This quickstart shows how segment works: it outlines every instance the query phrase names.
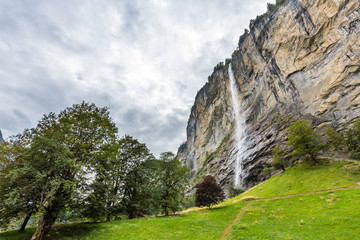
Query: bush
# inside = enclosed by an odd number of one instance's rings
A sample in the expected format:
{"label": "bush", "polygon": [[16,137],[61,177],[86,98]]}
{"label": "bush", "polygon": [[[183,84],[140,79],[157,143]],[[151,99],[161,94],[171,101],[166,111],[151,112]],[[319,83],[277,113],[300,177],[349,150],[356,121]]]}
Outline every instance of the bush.
{"label": "bush", "polygon": [[347,137],[346,141],[349,152],[350,150],[351,156],[352,158],[356,159],[360,159],[360,119],[357,119],[353,125],[353,127],[349,129],[347,133]]}
{"label": "bush", "polygon": [[274,147],[272,151],[272,162],[271,164],[273,168],[277,170],[281,170],[285,171],[285,168],[288,166],[289,162],[289,161],[286,157],[287,153],[286,150],[281,147]]}
{"label": "bush", "polygon": [[270,177],[271,176],[272,168],[265,167],[263,170],[263,174],[267,177]]}
{"label": "bush", "polygon": [[244,192],[244,190],[240,188],[235,187],[233,183],[231,183],[228,188],[228,197],[231,198],[235,197],[239,195]]}
{"label": "bush", "polygon": [[225,199],[225,195],[221,187],[216,181],[214,177],[210,175],[207,175],[202,182],[196,185],[195,204],[197,207],[206,206],[210,209],[212,205],[217,203]]}
{"label": "bush", "polygon": [[345,141],[344,136],[333,128],[331,127],[330,127],[326,129],[326,134],[328,138],[328,143],[332,150],[339,152],[341,152],[345,150]]}

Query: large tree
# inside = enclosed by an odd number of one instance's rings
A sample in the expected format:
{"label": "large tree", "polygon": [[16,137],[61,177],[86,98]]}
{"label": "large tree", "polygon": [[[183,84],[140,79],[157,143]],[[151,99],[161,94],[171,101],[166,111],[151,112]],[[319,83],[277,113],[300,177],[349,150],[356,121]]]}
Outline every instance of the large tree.
{"label": "large tree", "polygon": [[149,151],[145,144],[140,143],[139,141],[129,136],[126,136],[119,141],[119,150],[117,156],[117,160],[122,163],[123,167],[122,168],[123,175],[122,186],[123,191],[121,204],[129,219],[143,216],[151,213],[151,209],[154,203],[156,192],[156,173],[157,163],[153,156]]}
{"label": "large tree", "polygon": [[50,230],[60,211],[76,196],[80,200],[84,194],[83,189],[91,182],[93,174],[107,157],[107,150],[114,141],[117,130],[110,116],[107,108],[100,108],[92,104],[83,102],[67,108],[59,114],[51,113],[43,117],[36,127],[26,131],[17,137],[24,147],[22,151],[20,162],[12,170],[11,181],[23,180],[21,186],[9,188],[8,199],[20,199],[22,195],[18,193],[20,189],[32,194],[33,199],[27,201],[36,208],[36,217],[37,225],[32,240],[39,239],[43,239]]}
{"label": "large tree", "polygon": [[159,176],[160,194],[160,198],[161,206],[166,216],[170,215],[169,214],[169,208],[173,211],[177,211],[179,207],[184,196],[185,191],[189,175],[189,170],[187,166],[182,165],[180,161],[176,157],[173,153],[169,152],[165,152],[160,155],[159,166]]}

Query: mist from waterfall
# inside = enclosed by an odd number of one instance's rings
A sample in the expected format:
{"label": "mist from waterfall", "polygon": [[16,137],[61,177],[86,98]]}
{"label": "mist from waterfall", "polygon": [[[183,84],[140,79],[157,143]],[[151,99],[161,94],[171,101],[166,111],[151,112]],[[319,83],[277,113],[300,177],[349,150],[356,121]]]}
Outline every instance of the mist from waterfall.
{"label": "mist from waterfall", "polygon": [[235,180],[234,185],[237,187],[241,187],[243,183],[242,184],[243,170],[243,154],[246,149],[246,123],[244,115],[243,117],[243,112],[239,104],[237,96],[237,92],[236,81],[232,70],[231,63],[229,65],[228,71],[230,84],[230,88],[233,108],[234,113],[235,125],[235,145],[233,148],[232,154],[235,159]]}

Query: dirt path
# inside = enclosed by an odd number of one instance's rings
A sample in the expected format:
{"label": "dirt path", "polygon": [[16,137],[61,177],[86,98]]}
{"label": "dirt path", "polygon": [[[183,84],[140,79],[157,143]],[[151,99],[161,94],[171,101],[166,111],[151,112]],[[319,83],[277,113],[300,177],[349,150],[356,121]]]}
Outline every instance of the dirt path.
{"label": "dirt path", "polygon": [[231,229],[242,217],[246,211],[250,206],[253,202],[259,201],[272,200],[282,199],[287,198],[299,196],[303,196],[310,195],[318,193],[324,193],[352,189],[356,189],[360,188],[360,186],[356,185],[358,186],[353,186],[337,188],[331,189],[314,191],[306,193],[294,194],[286,195],[277,197],[265,198],[260,198],[251,200],[242,208],[241,209],[233,220],[229,223],[220,237],[219,240],[223,240],[228,239],[228,235]]}
{"label": "dirt path", "polygon": [[220,237],[219,240],[223,240],[227,239],[228,236],[227,236],[230,231],[230,230],[240,219],[247,209],[252,203],[254,201],[249,201],[245,206],[241,208],[241,209],[234,219],[229,223]]}

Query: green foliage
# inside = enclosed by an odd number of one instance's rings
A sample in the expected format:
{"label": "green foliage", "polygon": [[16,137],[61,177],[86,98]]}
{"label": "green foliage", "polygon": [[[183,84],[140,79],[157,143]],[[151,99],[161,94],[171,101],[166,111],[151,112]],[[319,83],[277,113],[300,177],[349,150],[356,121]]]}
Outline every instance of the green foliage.
{"label": "green foliage", "polygon": [[228,197],[231,198],[235,197],[239,195],[244,192],[244,190],[240,188],[236,187],[235,187],[233,183],[230,183],[228,187]]}
{"label": "green foliage", "polygon": [[339,152],[344,152],[345,150],[345,140],[344,136],[333,128],[332,127],[328,127],[326,130],[326,134],[328,138],[328,143],[332,150]]}
{"label": "green foliage", "polygon": [[0,142],[0,228],[5,228],[10,225],[18,219],[18,217],[22,217],[31,216],[36,210],[36,205],[35,205],[37,193],[36,189],[23,187],[29,185],[29,180],[25,177],[21,175],[19,171],[24,167],[23,155],[24,147],[20,141],[14,140],[16,141],[4,142]]}
{"label": "green foliage", "polygon": [[276,5],[271,3],[267,3],[267,13],[269,13],[276,8]]}
{"label": "green foliage", "polygon": [[291,123],[289,127],[289,134],[287,144],[292,147],[292,152],[291,154],[295,157],[302,157],[306,159],[304,160],[309,160],[316,164],[317,162],[317,157],[321,150],[323,150],[326,146],[319,133],[315,130],[313,128],[307,121],[303,120],[299,120]]}
{"label": "green foliage", "polygon": [[347,146],[351,154],[351,157],[355,159],[360,159],[360,119],[357,119],[353,125],[353,127],[348,130],[347,134],[347,138],[346,140]]}
{"label": "green foliage", "polygon": [[169,215],[169,209],[174,212],[178,211],[183,200],[188,181],[189,173],[189,169],[187,166],[183,166],[173,153],[169,152],[165,152],[160,155],[159,166],[159,173],[158,173],[160,189],[160,204],[166,217]]}
{"label": "green foliage", "polygon": [[228,57],[225,61],[225,66],[229,66],[230,62],[231,64],[231,59],[228,59]]}
{"label": "green foliage", "polygon": [[218,203],[223,200],[225,199],[225,195],[221,187],[216,181],[216,180],[213,176],[209,175],[207,175],[202,182],[198,184],[195,186],[196,190],[195,197],[195,205],[199,207],[203,206],[207,206],[210,210],[211,205]]}
{"label": "green foliage", "polygon": [[90,169],[96,169],[106,155],[105,149],[115,138],[117,130],[109,115],[107,108],[99,108],[92,104],[83,102],[66,109],[59,114],[52,113],[45,115],[35,128],[26,131],[17,137],[16,146],[22,146],[16,157],[11,157],[12,163],[9,170],[11,174],[0,177],[8,180],[10,184],[4,202],[23,202],[22,206],[31,206],[31,214],[35,214],[37,226],[33,239],[42,239],[50,230],[60,211],[74,200],[82,197],[80,190],[85,188],[88,183],[86,176]]}
{"label": "green foliage", "polygon": [[287,153],[285,149],[281,147],[274,147],[272,151],[272,161],[271,165],[274,169],[278,170],[282,170],[285,171],[286,167],[289,165],[289,161],[286,157]]}
{"label": "green foliage", "polygon": [[224,68],[225,67],[223,62],[220,62],[215,66],[213,71],[215,72],[220,70]]}
{"label": "green foliage", "polygon": [[[221,203],[212,210],[202,209],[196,209],[171,217],[152,217],[95,224],[85,223],[60,224],[54,226],[47,238],[52,239],[66,240],[75,239],[94,239],[98,240],[113,239],[209,239],[219,239],[226,228],[235,218],[240,211],[244,212],[241,218],[231,229],[229,239],[246,239],[250,236],[254,239],[286,239],[294,237],[300,239],[357,239],[360,216],[360,190],[356,188],[356,182],[360,182],[360,175],[351,173],[349,168],[360,167],[359,163],[354,161],[337,161],[333,160],[328,163],[316,166],[298,165],[287,170],[284,174],[276,175],[262,184],[239,196]],[[0,239],[14,240],[19,239],[29,239],[35,229],[28,229],[23,233],[13,231],[0,233]],[[250,196],[257,198],[266,198],[273,197],[277,199],[256,200],[247,206],[248,202],[240,199]],[[345,187],[355,187],[352,189],[336,189]],[[288,196],[286,195],[301,194],[298,196]],[[317,192],[327,190],[328,192]]]}
{"label": "green foliage", "polygon": [[184,197],[183,202],[182,200],[181,208],[183,209],[187,209],[195,207],[195,195],[192,195]]}
{"label": "green foliage", "polygon": [[270,177],[271,176],[272,168],[265,167],[263,170],[263,174],[267,177]]}
{"label": "green foliage", "polygon": [[135,218],[154,213],[152,208],[154,205],[154,200],[158,191],[154,191],[156,184],[156,178],[157,162],[149,151],[145,144],[141,144],[135,139],[129,136],[126,136],[119,141],[119,151],[117,159],[124,164],[123,168],[124,176],[122,181],[123,195],[121,203],[129,219]]}

